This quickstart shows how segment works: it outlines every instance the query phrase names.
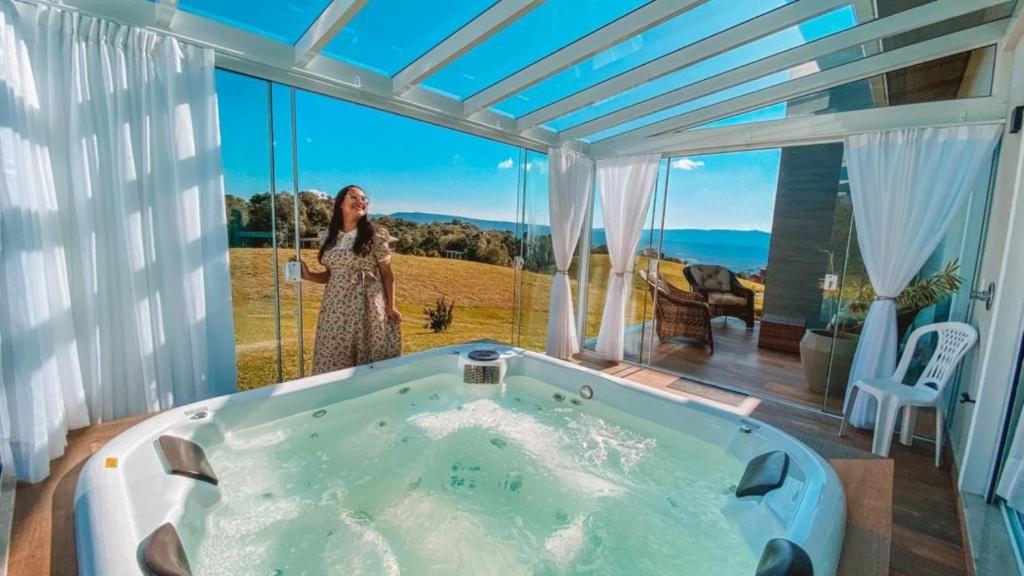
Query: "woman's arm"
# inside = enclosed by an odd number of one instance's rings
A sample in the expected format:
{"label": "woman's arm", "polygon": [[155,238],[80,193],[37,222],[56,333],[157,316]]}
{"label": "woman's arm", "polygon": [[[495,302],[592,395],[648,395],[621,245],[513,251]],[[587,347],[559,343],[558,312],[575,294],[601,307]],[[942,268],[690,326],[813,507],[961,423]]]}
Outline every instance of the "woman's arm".
{"label": "woman's arm", "polygon": [[402,316],[396,307],[395,296],[395,281],[390,258],[383,261],[378,261],[378,266],[384,290],[385,300],[385,310],[389,319],[394,322],[401,322]]}
{"label": "woman's arm", "polygon": [[[329,267],[320,272],[311,272],[303,260],[299,260],[300,264],[301,274],[301,279],[321,284],[327,284],[331,275]],[[296,257],[292,257],[289,261],[295,261]]]}

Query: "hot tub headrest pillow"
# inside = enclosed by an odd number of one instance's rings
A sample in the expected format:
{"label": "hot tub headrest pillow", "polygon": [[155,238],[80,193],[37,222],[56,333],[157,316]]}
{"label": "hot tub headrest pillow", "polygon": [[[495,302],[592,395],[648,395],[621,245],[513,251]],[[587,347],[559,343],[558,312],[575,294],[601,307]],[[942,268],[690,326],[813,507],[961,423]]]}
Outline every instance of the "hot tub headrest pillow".
{"label": "hot tub headrest pillow", "polygon": [[175,436],[163,435],[158,440],[160,449],[169,468],[169,473],[187,477],[217,485],[219,481],[203,450],[200,446],[189,440]]}
{"label": "hot tub headrest pillow", "polygon": [[144,570],[150,576],[193,576],[188,559],[175,527],[170,523],[164,523],[150,534],[143,543],[141,563]]}

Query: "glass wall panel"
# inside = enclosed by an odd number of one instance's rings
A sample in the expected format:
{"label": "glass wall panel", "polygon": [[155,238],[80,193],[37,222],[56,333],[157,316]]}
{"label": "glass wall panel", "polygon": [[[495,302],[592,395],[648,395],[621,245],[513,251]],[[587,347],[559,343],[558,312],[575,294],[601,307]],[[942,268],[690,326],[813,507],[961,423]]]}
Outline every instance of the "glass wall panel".
{"label": "glass wall panel", "polygon": [[221,133],[232,286],[232,291],[239,389],[246,389],[280,381],[280,338],[278,333],[279,279],[274,273],[276,260],[274,204],[271,200],[272,176],[270,141],[270,83],[218,69],[216,75]]}
{"label": "glass wall panel", "polygon": [[[659,185],[638,252],[633,295],[627,308],[626,360],[674,372],[690,379],[754,395],[778,399],[836,413],[841,412],[850,368],[866,313],[874,297],[859,248],[841,142],[666,159],[663,164],[663,185]],[[916,326],[949,320],[966,321],[970,311],[969,290],[974,284],[991,186],[989,174],[983,174],[946,236],[903,296],[916,292],[920,297],[905,299],[898,314],[901,343]],[[584,345],[595,348],[610,268],[605,243],[600,203],[594,208]],[[925,343],[907,381],[922,368],[931,344]],[[641,273],[657,272],[659,288],[650,292]],[[933,414],[922,414],[921,434],[931,435]]]}
{"label": "glass wall panel", "polygon": [[[913,330],[918,327],[944,321],[968,321],[972,304],[969,296],[976,277],[984,226],[987,218],[990,189],[990,171],[986,170],[979,178],[943,240],[926,262],[904,293],[904,299],[896,316],[901,350]],[[848,184],[841,191],[836,215],[835,242],[837,250],[845,233],[849,238],[838,291],[830,293],[826,302],[839,336],[850,341],[847,345],[837,339],[828,376],[828,390],[825,409],[835,413],[841,412],[847,386],[849,364],[864,316],[874,297],[859,249],[856,228],[848,193]],[[925,339],[920,345],[905,382],[911,382],[919,375],[936,342]],[[952,400],[958,390],[955,382],[946,389],[948,414],[952,415],[956,407]],[[930,423],[931,414],[925,414],[929,421],[917,426],[917,433],[929,437],[934,435],[934,426]],[[937,297],[933,299],[919,296],[912,301],[905,297],[911,293],[922,295],[926,286],[933,286]]]}
{"label": "glass wall panel", "polygon": [[[547,155],[527,150],[525,157],[520,234],[522,263],[518,286],[518,316],[516,340],[519,345],[530,349],[544,351],[546,344],[548,315],[551,282],[556,270],[551,237],[548,195],[548,162]],[[573,271],[569,271],[569,277],[573,278]]]}
{"label": "glass wall panel", "polygon": [[[732,387],[774,391],[780,386],[795,387],[797,395],[806,396],[799,360],[794,351],[771,350],[762,354],[758,347],[758,321],[767,310],[777,317],[797,317],[808,304],[789,301],[794,292],[809,292],[817,316],[817,303],[813,301],[818,279],[810,269],[804,272],[807,278],[799,278],[801,265],[791,260],[777,263],[779,274],[769,264],[777,197],[783,153],[781,149],[670,158],[662,240],[661,280],[669,286],[659,294],[659,306],[666,314],[658,318],[653,325],[660,337],[652,343],[651,364],[699,380]],[[777,284],[775,302],[766,298],[769,277]],[[811,204],[791,202],[794,214],[811,208]],[[798,343],[803,332],[797,321],[794,345]],[[838,157],[833,180],[838,177]]]}
{"label": "glass wall panel", "polygon": [[[954,223],[943,244],[938,248],[927,266],[933,271],[938,271],[936,267],[957,257],[959,267],[958,274],[962,280],[960,288],[951,296],[945,320],[970,322],[975,306],[984,306],[983,302],[974,301],[970,296],[973,287],[982,285],[982,280],[979,276],[981,257],[991,204],[992,191],[994,187],[995,161],[986,169],[982,171],[971,195],[958,218]],[[960,405],[958,401],[960,393],[961,375],[972,373],[971,366],[965,362],[961,367],[956,377],[945,390],[948,419],[951,427]],[[977,355],[971,355],[969,362],[978,361]],[[998,149],[993,157],[998,158]]]}
{"label": "glass wall panel", "polygon": [[284,381],[305,376],[306,358],[300,359],[300,327],[302,320],[300,313],[302,287],[300,283],[285,281],[285,267],[288,260],[296,255],[296,222],[302,219],[297,210],[295,192],[295,157],[293,153],[293,91],[290,87],[274,83],[272,87],[273,139],[275,186],[274,216],[275,236],[278,249],[278,261],[276,269],[276,279],[266,278],[253,278],[250,282],[266,284],[270,282],[277,282],[280,292],[280,331],[282,356],[281,370]]}
{"label": "glass wall panel", "polygon": [[[299,254],[314,272],[322,269],[316,257],[332,215],[335,193],[348,184],[359,184],[370,199],[371,219],[393,237],[391,264],[396,276],[397,307],[403,315],[403,353],[484,338],[544,349],[552,256],[547,218],[547,156],[504,144],[324,96],[218,70],[218,76],[238,353],[240,387],[249,388],[311,374],[323,285],[285,281],[286,261]],[[428,321],[441,300],[452,310],[451,323],[441,325]],[[521,316],[516,309],[517,288],[524,286],[529,300],[530,312]],[[517,274],[516,259],[529,260],[530,273]]]}
{"label": "glass wall panel", "polygon": [[[321,270],[316,254],[332,213],[334,196],[346,185],[358,184],[369,198],[371,219],[396,239],[391,265],[395,275],[397,309],[402,313],[403,354],[486,337],[507,343],[513,340],[515,272],[514,257],[520,253],[516,235],[520,148],[309,92],[297,91],[297,143],[298,152],[300,217],[304,259],[313,270]],[[323,287],[304,281],[303,323],[308,374]],[[438,309],[441,298],[446,306],[454,303],[451,325],[429,327],[427,310]],[[546,172],[541,193],[546,206]]]}

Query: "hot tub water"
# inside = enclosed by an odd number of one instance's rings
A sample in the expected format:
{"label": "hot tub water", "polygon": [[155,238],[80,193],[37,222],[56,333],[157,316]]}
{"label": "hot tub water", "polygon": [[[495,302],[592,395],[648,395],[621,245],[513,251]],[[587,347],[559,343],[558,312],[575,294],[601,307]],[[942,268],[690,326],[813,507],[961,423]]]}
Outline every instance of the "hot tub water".
{"label": "hot tub water", "polygon": [[196,574],[410,574],[682,574],[753,575],[759,556],[744,540],[736,520],[725,510],[745,465],[722,447],[576,396],[525,376],[509,375],[501,386],[464,385],[461,374],[435,374],[332,405],[247,428],[227,431],[223,441],[205,447],[220,480],[220,499],[214,504],[197,496],[185,504],[191,521],[178,528]]}

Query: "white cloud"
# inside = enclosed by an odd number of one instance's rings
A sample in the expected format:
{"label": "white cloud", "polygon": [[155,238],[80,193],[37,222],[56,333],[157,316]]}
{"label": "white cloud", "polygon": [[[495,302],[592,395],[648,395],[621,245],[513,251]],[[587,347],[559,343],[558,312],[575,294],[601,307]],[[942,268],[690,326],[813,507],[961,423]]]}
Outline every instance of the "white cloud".
{"label": "white cloud", "polygon": [[674,160],[671,164],[672,169],[680,169],[690,171],[704,166],[706,164],[702,161],[696,161],[689,158],[681,158]]}
{"label": "white cloud", "polygon": [[547,162],[545,161],[532,161],[526,163],[526,171],[535,171],[542,175],[546,174]]}
{"label": "white cloud", "polygon": [[511,169],[514,165],[514,162],[512,158],[508,158],[500,163],[496,166],[501,170]]}

